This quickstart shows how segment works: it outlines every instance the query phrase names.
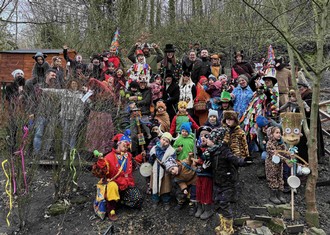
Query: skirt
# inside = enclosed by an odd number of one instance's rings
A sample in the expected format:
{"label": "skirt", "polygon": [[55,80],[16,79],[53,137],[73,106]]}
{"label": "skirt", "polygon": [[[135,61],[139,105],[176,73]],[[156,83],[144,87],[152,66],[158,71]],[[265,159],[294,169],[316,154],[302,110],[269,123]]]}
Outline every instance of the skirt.
{"label": "skirt", "polygon": [[213,182],[212,178],[203,176],[199,176],[197,177],[196,186],[196,201],[202,204],[212,204],[213,202],[213,198],[212,200],[213,194]]}

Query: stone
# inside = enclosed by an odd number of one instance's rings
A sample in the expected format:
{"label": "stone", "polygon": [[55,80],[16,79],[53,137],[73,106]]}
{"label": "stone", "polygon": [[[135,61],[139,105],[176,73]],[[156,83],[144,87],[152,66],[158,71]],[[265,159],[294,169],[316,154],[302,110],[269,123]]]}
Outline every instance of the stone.
{"label": "stone", "polygon": [[283,232],[286,228],[285,224],[283,220],[278,218],[273,218],[267,223],[267,227],[271,229],[272,232],[282,234]]}
{"label": "stone", "polygon": [[255,229],[263,226],[263,222],[262,221],[254,220],[247,220],[246,222],[246,226],[250,228]]}
{"label": "stone", "polygon": [[248,219],[249,221],[250,217],[248,216],[244,216],[246,217],[235,218],[234,221],[234,225],[237,226],[243,226]]}
{"label": "stone", "polygon": [[304,231],[304,224],[299,224],[297,225],[287,225],[286,232],[290,234],[297,234]]}
{"label": "stone", "polygon": [[311,227],[307,233],[309,235],[326,235],[325,231],[321,229],[315,227]]}
{"label": "stone", "polygon": [[279,205],[271,206],[267,207],[268,213],[273,216],[281,216],[283,214],[284,210],[288,210],[291,211],[291,206],[288,204],[283,204]]}
{"label": "stone", "polygon": [[265,226],[261,226],[263,227],[257,228],[256,229],[257,234],[264,235],[273,235],[273,234],[269,228]]}

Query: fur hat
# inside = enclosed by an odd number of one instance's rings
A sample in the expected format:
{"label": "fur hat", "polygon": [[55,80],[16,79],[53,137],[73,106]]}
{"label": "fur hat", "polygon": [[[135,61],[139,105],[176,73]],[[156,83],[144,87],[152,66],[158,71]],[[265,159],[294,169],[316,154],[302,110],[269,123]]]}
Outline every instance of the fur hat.
{"label": "fur hat", "polygon": [[236,59],[237,56],[242,56],[240,57],[244,58],[244,54],[242,49],[241,51],[238,51],[234,52],[234,58]]}
{"label": "fur hat", "polygon": [[37,63],[37,58],[39,57],[43,57],[42,58],[44,61],[46,57],[47,59],[47,55],[42,53],[43,52],[38,52],[33,56],[32,57]]}
{"label": "fur hat", "polygon": [[211,116],[216,116],[217,120],[219,117],[218,116],[218,112],[216,110],[210,109],[208,113],[208,118]]}
{"label": "fur hat", "polygon": [[21,69],[17,69],[15,70],[11,73],[15,80],[16,74],[20,73],[23,74],[23,78],[24,77],[24,73]]}
{"label": "fur hat", "polygon": [[227,131],[227,129],[223,127],[218,127],[220,128],[216,128],[212,130],[209,136],[209,140],[213,141],[213,143],[217,145],[221,144],[224,138]]}
{"label": "fur hat", "polygon": [[223,113],[223,121],[222,119],[223,124],[225,124],[227,119],[232,120],[236,121],[235,122],[235,125],[238,125],[239,123],[238,119],[238,115],[237,112],[236,112],[232,110],[225,110]]}
{"label": "fur hat", "polygon": [[167,171],[168,171],[173,167],[178,167],[178,165],[176,161],[173,157],[169,157],[169,159],[168,157],[164,163],[166,170]]}
{"label": "fur hat", "polygon": [[167,53],[171,52],[175,52],[175,49],[173,44],[166,44],[165,47],[164,52]]}
{"label": "fur hat", "polygon": [[212,73],[210,76],[209,74],[208,80],[213,80],[214,82],[218,80],[216,78]]}
{"label": "fur hat", "polygon": [[182,130],[186,130],[188,133],[189,135],[191,133],[191,129],[192,123],[190,122],[185,122],[181,124],[180,131],[181,133]]}
{"label": "fur hat", "polygon": [[259,127],[261,128],[266,126],[269,125],[270,122],[269,121],[267,118],[261,115],[258,115],[256,119],[256,122],[258,126]]}
{"label": "fur hat", "polygon": [[178,104],[178,108],[187,108],[188,105],[186,101],[179,101]]}
{"label": "fur hat", "polygon": [[170,141],[172,141],[172,135],[168,132],[166,132],[162,134],[161,138],[166,138]]}
{"label": "fur hat", "polygon": [[166,112],[167,108],[164,102],[162,101],[158,101],[156,104],[156,110],[161,107],[162,107]]}

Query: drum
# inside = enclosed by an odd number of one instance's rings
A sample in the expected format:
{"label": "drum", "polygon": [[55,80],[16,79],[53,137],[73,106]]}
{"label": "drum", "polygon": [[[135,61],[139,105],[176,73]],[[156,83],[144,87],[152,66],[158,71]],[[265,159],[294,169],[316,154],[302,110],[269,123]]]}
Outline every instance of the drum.
{"label": "drum", "polygon": [[152,171],[152,165],[150,163],[146,162],[144,163],[142,163],[139,170],[140,170],[140,174],[144,177],[149,177],[151,175]]}

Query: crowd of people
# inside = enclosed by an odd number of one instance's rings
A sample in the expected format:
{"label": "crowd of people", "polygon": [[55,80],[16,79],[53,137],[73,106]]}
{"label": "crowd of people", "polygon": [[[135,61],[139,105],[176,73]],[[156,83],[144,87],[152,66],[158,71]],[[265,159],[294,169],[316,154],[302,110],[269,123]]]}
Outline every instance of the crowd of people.
{"label": "crowd of people", "polygon": [[[110,220],[117,220],[116,207],[119,202],[131,207],[141,207],[143,198],[141,191],[136,187],[132,172],[137,166],[145,167],[147,194],[151,195],[154,207],[159,207],[161,202],[165,210],[169,210],[172,188],[176,186],[177,205],[175,209],[180,210],[187,201],[189,205],[189,214],[201,219],[207,219],[214,214],[214,204],[218,204],[220,224],[216,229],[217,234],[233,234],[233,204],[237,201],[239,189],[238,168],[252,163],[257,151],[265,162],[265,171],[270,190],[269,200],[276,204],[286,203],[281,193],[290,189],[285,180],[289,177],[290,169],[285,159],[278,163],[273,163],[272,158],[277,150],[284,150],[290,148],[283,141],[280,113],[289,112],[299,112],[296,95],[298,91],[304,101],[306,117],[309,122],[312,90],[300,70],[296,77],[292,78],[290,69],[281,56],[276,57],[274,61],[263,61],[262,66],[254,68],[249,62],[245,61],[243,51],[235,52],[234,57],[235,62],[231,69],[231,74],[225,74],[220,55],[215,53],[210,55],[207,49],[192,48],[179,60],[174,45],[167,43],[162,51],[157,44],[137,43],[129,50],[127,57],[133,63],[128,67],[124,67],[123,59],[118,56],[118,48],[113,46],[99,54],[92,55],[89,63],[84,63],[82,55],[78,54],[73,58],[69,58],[67,45],[63,47],[63,57],[53,57],[50,66],[46,60],[47,55],[39,52],[33,56],[35,62],[31,79],[25,80],[23,71],[19,69],[13,71],[14,82],[5,88],[11,116],[21,105],[29,116],[29,127],[33,134],[33,155],[52,159],[54,152],[55,129],[60,126],[62,131],[62,151],[64,161],[73,149],[77,148],[77,139],[83,130],[84,149],[91,153],[96,151],[99,160],[93,165],[92,173],[100,179],[94,209],[103,219],[107,214]],[[306,147],[307,140],[304,135],[297,147],[299,155],[308,162]],[[318,148],[320,159],[324,154],[322,132],[319,129]],[[297,79],[298,90],[293,90],[292,79]],[[63,59],[68,63],[66,69],[61,66]],[[14,134],[19,127],[12,127]]]}

